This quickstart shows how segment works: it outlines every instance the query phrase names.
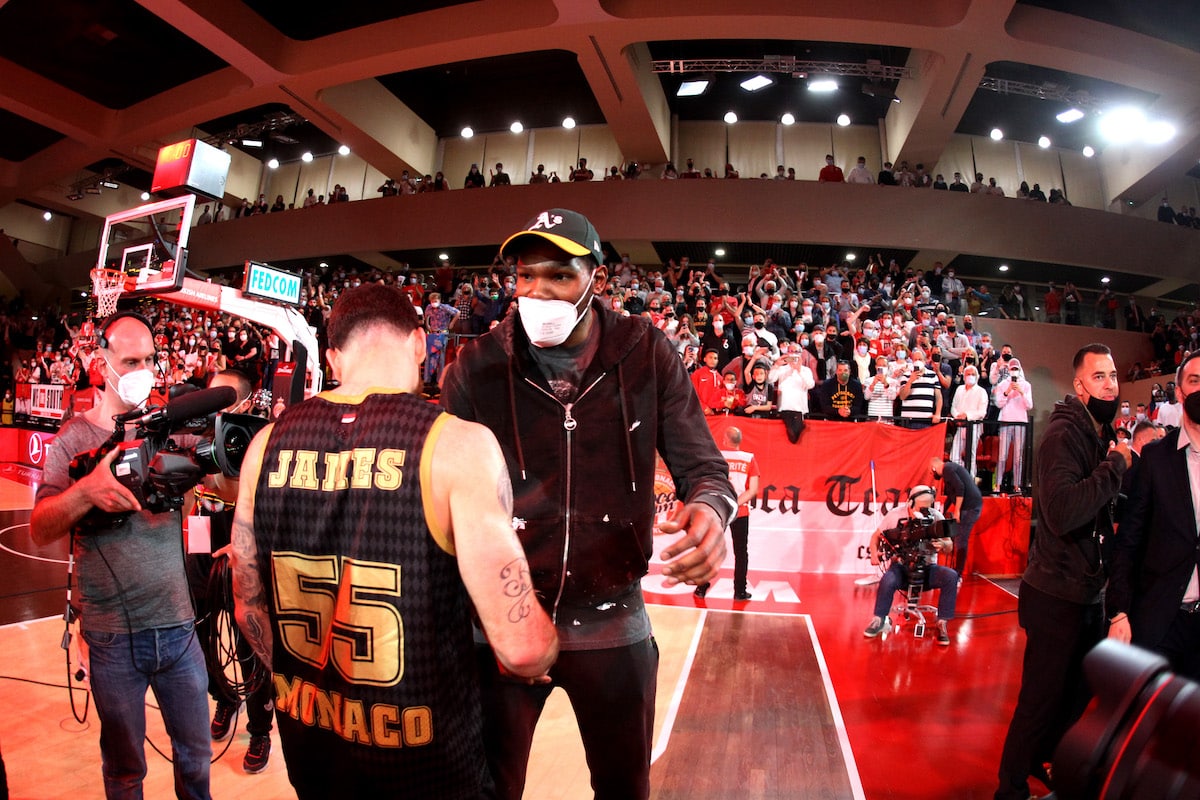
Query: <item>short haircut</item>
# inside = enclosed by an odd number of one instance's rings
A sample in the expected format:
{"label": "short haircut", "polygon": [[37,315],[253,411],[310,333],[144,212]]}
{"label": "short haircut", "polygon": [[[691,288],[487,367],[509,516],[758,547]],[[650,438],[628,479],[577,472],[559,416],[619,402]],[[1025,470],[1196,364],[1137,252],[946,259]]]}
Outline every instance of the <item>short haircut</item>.
{"label": "short haircut", "polygon": [[245,400],[251,393],[253,389],[253,383],[250,377],[246,373],[239,369],[235,368],[230,368],[221,371],[210,376],[208,383],[211,386],[215,377],[222,376],[232,379],[235,383],[239,402]]}
{"label": "short haircut", "polygon": [[341,293],[328,320],[327,327],[329,346],[340,350],[357,330],[374,325],[385,325],[393,328],[402,335],[407,335],[418,327],[419,323],[414,306],[405,293],[397,287],[376,283],[366,283]]}
{"label": "short haircut", "polygon": [[1185,367],[1194,359],[1200,356],[1200,349],[1198,349],[1193,351],[1183,359],[1177,369],[1174,382],[1176,386],[1182,385],[1183,376]]}
{"label": "short haircut", "polygon": [[1102,343],[1091,343],[1080,349],[1075,355],[1073,361],[1073,369],[1077,372],[1081,367],[1087,355],[1091,354],[1111,356],[1111,349],[1106,345]]}
{"label": "short haircut", "polygon": [[739,428],[731,426],[725,430],[725,435],[732,444],[740,445],[743,439],[742,431]]}
{"label": "short haircut", "polygon": [[1153,421],[1147,419],[1139,422],[1135,425],[1132,431],[1132,437],[1135,438],[1148,432],[1155,433],[1159,426]]}

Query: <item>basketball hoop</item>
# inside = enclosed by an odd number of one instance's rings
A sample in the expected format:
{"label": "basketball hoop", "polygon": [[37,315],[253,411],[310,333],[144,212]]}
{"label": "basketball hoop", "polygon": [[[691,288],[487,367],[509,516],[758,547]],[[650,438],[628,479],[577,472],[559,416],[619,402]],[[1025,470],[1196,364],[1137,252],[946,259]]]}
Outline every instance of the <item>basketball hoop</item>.
{"label": "basketball hoop", "polygon": [[119,299],[124,291],[126,276],[122,271],[103,268],[92,268],[91,273],[94,295],[96,302],[95,316],[99,318],[106,317],[116,312]]}

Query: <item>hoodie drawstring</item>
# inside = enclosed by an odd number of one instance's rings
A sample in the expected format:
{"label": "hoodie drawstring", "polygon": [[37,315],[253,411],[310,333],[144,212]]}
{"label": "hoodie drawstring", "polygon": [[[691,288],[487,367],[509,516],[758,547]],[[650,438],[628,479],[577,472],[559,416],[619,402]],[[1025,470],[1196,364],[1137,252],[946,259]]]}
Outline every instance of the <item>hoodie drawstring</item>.
{"label": "hoodie drawstring", "polygon": [[624,388],[622,362],[617,362],[617,390],[621,415],[627,461],[627,466],[632,492],[636,493],[636,477],[632,449],[631,434]]}
{"label": "hoodie drawstring", "polygon": [[508,392],[513,431],[513,437],[516,449],[519,470],[523,481],[527,479],[520,434],[515,395],[515,382],[517,378],[513,361],[508,359]]}

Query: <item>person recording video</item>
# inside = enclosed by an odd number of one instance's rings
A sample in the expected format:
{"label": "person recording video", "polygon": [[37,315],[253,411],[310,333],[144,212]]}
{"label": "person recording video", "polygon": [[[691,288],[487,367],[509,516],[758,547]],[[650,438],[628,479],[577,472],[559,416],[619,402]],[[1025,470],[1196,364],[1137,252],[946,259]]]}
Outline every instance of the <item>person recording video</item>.
{"label": "person recording video", "polygon": [[[874,615],[864,633],[867,638],[874,638],[892,629],[889,612],[895,593],[908,585],[915,564],[921,564],[937,554],[952,552],[954,540],[945,534],[925,539],[919,532],[914,535],[910,527],[908,537],[896,537],[904,541],[886,556],[893,562],[879,582],[874,608]],[[891,540],[888,534],[906,526],[929,526],[933,534],[944,533],[944,528],[936,524],[944,522],[944,516],[933,507],[936,491],[925,484],[910,488],[907,504],[891,509],[871,538],[869,545],[871,564],[878,565],[883,557],[884,539]],[[949,646],[948,623],[955,615],[958,575],[953,569],[934,563],[926,565],[925,589],[940,589],[936,630],[936,642],[942,646]]]}
{"label": "person recording video", "polygon": [[[99,354],[103,361],[104,388],[98,405],[64,423],[48,453],[30,522],[32,538],[41,547],[71,534],[82,635],[89,649],[91,686],[101,723],[102,774],[107,798],[139,796],[146,771],[144,744],[146,727],[145,694],[152,687],[170,739],[177,792],[180,798],[208,798],[211,749],[205,661],[195,631],[184,566],[181,514],[177,509],[156,513],[143,509],[134,493],[114,477],[113,464],[120,450],[113,448],[85,475],[72,483],[68,468],[74,456],[102,446],[113,435],[113,418],[145,404],[154,384],[155,347],[152,325],[139,315],[123,311],[108,318],[98,331]],[[196,437],[178,436],[176,442],[189,448]]]}

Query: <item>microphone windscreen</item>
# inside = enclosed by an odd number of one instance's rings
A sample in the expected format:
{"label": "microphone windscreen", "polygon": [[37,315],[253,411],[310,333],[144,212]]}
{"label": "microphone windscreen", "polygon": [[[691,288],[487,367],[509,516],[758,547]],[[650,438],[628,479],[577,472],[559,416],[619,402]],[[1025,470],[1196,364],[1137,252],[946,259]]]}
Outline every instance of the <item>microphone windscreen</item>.
{"label": "microphone windscreen", "polygon": [[222,410],[234,404],[237,399],[237,391],[232,386],[220,386],[189,393],[171,401],[165,406],[164,413],[168,425],[172,427],[192,419],[204,417]]}

